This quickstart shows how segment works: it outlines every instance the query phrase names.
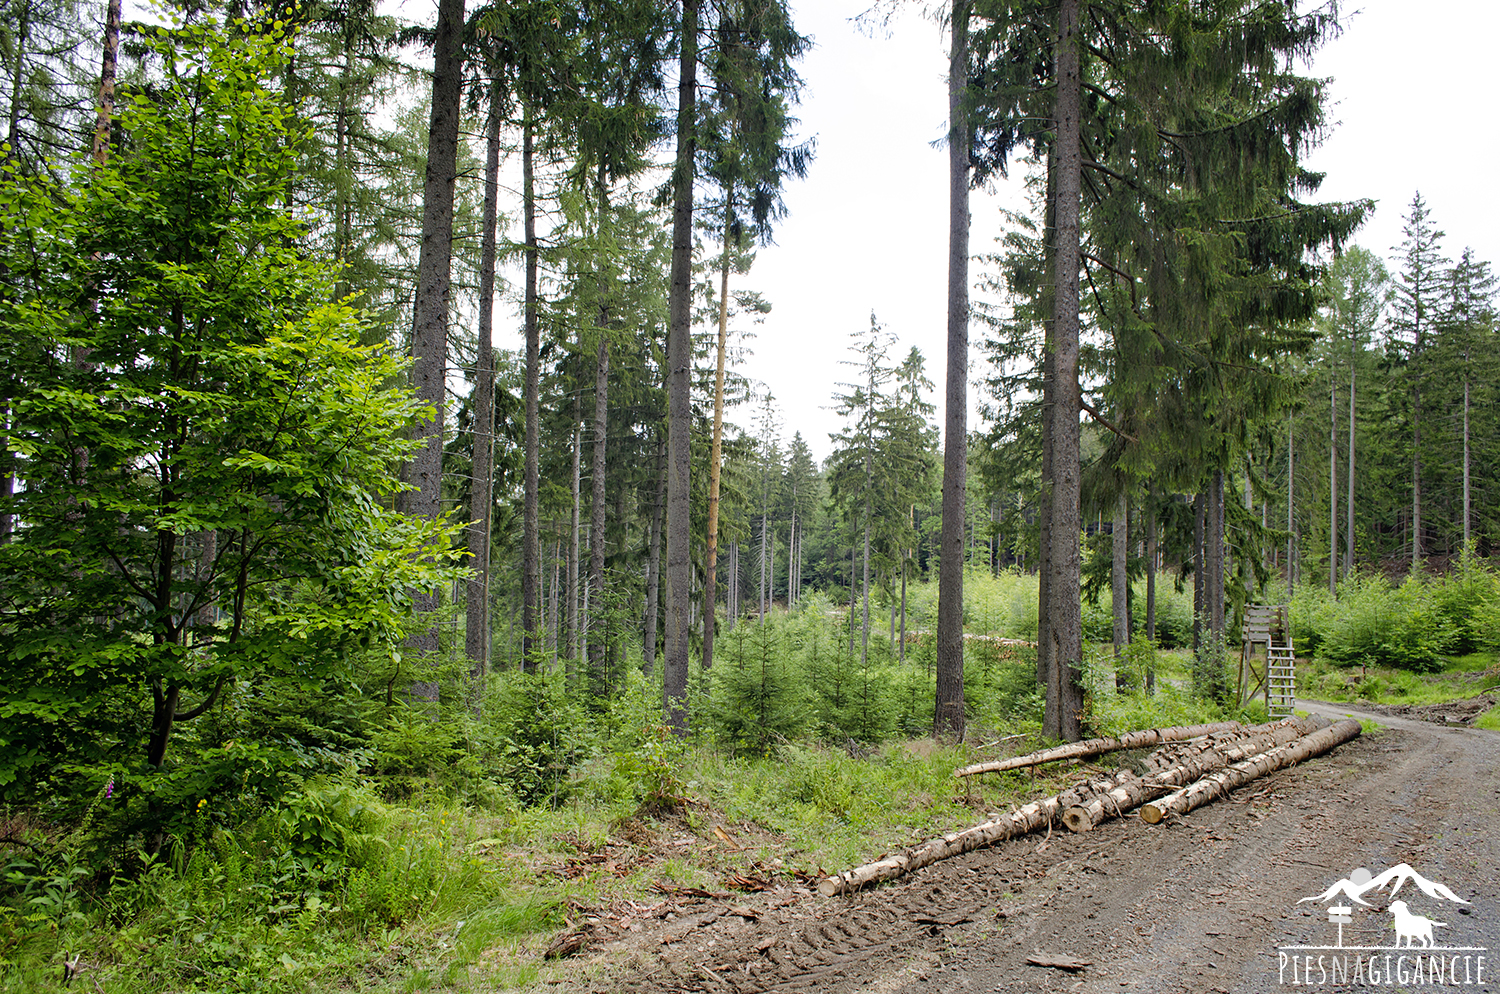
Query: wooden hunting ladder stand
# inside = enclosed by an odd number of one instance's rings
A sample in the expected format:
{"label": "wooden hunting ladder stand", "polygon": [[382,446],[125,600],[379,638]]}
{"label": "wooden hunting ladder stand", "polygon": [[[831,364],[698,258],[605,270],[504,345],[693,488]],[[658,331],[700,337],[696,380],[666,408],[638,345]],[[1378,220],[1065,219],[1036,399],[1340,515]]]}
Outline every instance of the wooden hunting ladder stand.
{"label": "wooden hunting ladder stand", "polygon": [[[1295,659],[1290,626],[1288,605],[1262,605],[1250,604],[1245,607],[1239,681],[1241,702],[1248,702],[1264,692],[1268,712],[1272,718],[1291,716],[1295,705]],[[1263,646],[1265,651],[1263,667],[1257,667],[1256,646]]]}

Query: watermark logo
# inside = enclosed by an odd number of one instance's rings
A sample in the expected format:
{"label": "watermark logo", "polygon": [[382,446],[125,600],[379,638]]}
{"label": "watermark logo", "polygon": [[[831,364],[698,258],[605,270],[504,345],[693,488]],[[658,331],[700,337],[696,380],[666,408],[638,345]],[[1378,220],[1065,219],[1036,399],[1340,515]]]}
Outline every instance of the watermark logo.
{"label": "watermark logo", "polygon": [[[1298,901],[1327,905],[1328,924],[1333,926],[1334,945],[1292,945],[1278,947],[1279,982],[1285,985],[1306,986],[1340,985],[1469,986],[1486,984],[1487,947],[1445,944],[1455,923],[1442,919],[1455,918],[1453,905],[1472,905],[1441,883],[1427,878],[1405,862],[1377,874],[1362,866],[1331,885],[1326,891]],[[1409,882],[1414,888],[1405,892],[1417,905],[1397,896]],[[1360,937],[1369,937],[1375,944],[1359,944]],[[1347,943],[1345,926],[1353,926]]]}

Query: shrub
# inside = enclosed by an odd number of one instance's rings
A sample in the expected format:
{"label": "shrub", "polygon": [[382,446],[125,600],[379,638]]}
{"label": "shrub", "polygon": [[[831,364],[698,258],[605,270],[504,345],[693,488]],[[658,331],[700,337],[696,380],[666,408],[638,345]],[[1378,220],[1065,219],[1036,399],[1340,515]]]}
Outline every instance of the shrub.
{"label": "shrub", "polygon": [[1500,579],[1488,569],[1486,563],[1474,556],[1472,548],[1466,548],[1460,558],[1458,569],[1454,573],[1432,582],[1432,601],[1434,607],[1448,627],[1451,639],[1448,651],[1458,655],[1466,655],[1485,645],[1494,637],[1495,627],[1484,606],[1500,596]]}
{"label": "shrub", "polygon": [[1412,573],[1400,587],[1393,589],[1383,577],[1369,576],[1350,581],[1341,588],[1341,598],[1319,645],[1319,655],[1339,665],[1382,665],[1424,673],[1443,668],[1442,654],[1449,652],[1454,644],[1453,626],[1439,609],[1420,574]]}

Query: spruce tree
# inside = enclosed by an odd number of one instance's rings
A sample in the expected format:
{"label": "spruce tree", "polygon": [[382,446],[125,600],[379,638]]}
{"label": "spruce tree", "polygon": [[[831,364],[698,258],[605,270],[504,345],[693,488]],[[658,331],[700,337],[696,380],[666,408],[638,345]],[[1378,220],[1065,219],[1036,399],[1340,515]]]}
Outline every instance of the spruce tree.
{"label": "spruce tree", "polygon": [[1399,266],[1393,278],[1388,347],[1392,359],[1403,369],[1407,385],[1404,419],[1411,440],[1410,463],[1411,514],[1409,519],[1411,563],[1417,566],[1426,553],[1424,510],[1424,475],[1423,392],[1428,372],[1427,351],[1441,314],[1443,289],[1447,281],[1448,260],[1441,255],[1439,246],[1444,233],[1433,225],[1427,205],[1417,192],[1403,221],[1403,238],[1399,248]]}

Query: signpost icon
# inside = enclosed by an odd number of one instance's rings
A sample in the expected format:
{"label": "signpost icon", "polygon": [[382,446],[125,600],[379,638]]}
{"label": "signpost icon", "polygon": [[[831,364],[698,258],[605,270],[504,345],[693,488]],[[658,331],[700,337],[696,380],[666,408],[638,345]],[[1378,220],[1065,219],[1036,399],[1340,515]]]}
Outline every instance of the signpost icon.
{"label": "signpost icon", "polygon": [[1328,909],[1330,923],[1338,924],[1338,948],[1342,948],[1342,926],[1352,922],[1352,907],[1340,905],[1334,905]]}

